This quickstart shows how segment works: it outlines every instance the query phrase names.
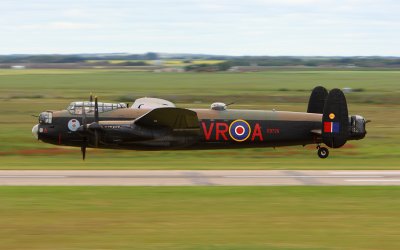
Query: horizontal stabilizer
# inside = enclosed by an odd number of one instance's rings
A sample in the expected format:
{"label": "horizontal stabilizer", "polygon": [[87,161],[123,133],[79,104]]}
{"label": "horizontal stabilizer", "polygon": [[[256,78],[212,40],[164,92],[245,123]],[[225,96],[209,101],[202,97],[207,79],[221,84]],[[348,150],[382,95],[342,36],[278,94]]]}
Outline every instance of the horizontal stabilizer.
{"label": "horizontal stabilizer", "polygon": [[154,109],[145,114],[134,121],[134,124],[150,128],[155,128],[166,127],[170,128],[174,131],[178,131],[187,132],[191,131],[196,133],[200,132],[198,117],[196,112],[186,109],[170,107],[160,108]]}
{"label": "horizontal stabilizer", "polygon": [[339,89],[332,89],[329,93],[324,107],[322,121],[322,139],[324,143],[328,146],[332,148],[338,148],[344,145],[348,139],[349,133],[348,127],[349,125],[348,111],[346,99],[344,93]]}
{"label": "horizontal stabilizer", "polygon": [[312,131],[311,129],[311,134],[315,135],[316,136],[321,136],[322,134],[322,133],[321,129],[313,129]]}
{"label": "horizontal stabilizer", "polygon": [[315,113],[322,114],[323,112],[324,106],[328,95],[328,91],[324,87],[320,86],[318,86],[314,88],[310,96],[307,111],[307,113]]}

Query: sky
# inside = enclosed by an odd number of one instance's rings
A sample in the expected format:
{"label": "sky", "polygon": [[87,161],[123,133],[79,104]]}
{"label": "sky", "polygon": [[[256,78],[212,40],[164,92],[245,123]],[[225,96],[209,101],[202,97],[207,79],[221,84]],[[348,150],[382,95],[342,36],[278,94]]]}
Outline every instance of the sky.
{"label": "sky", "polygon": [[214,54],[219,55],[261,55],[326,56],[400,56],[400,1],[396,0],[209,0],[147,0],[143,1],[111,0],[0,0],[0,54],[105,53],[142,53],[149,52]]}

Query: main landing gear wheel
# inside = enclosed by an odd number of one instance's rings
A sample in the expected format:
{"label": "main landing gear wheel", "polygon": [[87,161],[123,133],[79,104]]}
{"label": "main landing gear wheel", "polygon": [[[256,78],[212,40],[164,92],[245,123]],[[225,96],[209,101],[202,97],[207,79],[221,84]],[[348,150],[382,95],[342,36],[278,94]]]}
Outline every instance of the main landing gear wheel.
{"label": "main landing gear wheel", "polygon": [[318,147],[318,156],[322,159],[324,159],[328,157],[329,155],[329,150],[327,148],[323,147]]}

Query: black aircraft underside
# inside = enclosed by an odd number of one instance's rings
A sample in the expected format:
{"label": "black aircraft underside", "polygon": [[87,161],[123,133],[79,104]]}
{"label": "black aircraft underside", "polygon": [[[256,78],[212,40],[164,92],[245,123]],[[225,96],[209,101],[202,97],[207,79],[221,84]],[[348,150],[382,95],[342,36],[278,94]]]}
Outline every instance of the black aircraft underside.
{"label": "black aircraft underside", "polygon": [[[140,135],[134,127],[127,127],[121,128],[117,131],[110,129],[99,133],[99,143],[98,148],[143,150],[156,149],[198,149],[237,148],[272,147],[313,144],[321,140],[316,137],[310,131],[317,129],[322,125],[318,122],[300,121],[248,121],[251,128],[259,127],[258,133],[253,128],[249,135],[248,140],[240,142],[236,141],[230,136],[228,131],[224,130],[210,129],[210,120],[204,120],[200,123],[205,125],[205,130],[209,129],[207,137],[203,131],[197,136],[174,135],[174,132],[167,129],[161,129],[157,132],[149,134],[145,137]],[[82,143],[82,136],[77,132],[58,130],[56,125],[39,125],[39,128],[47,133],[40,133],[38,139],[51,144],[66,146],[74,146],[79,147]],[[213,124],[230,124],[232,121],[213,120]],[[95,145],[89,140],[88,147],[95,147]],[[62,119],[60,123],[66,123]]]}

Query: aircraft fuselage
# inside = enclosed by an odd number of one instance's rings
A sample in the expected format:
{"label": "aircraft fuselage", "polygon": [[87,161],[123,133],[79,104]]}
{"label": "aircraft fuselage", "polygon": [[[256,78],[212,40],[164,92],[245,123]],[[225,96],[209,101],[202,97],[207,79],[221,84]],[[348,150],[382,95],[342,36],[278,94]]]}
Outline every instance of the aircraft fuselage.
{"label": "aircraft fuselage", "polygon": [[[108,121],[116,121],[112,124],[103,125],[100,135],[98,147],[102,148],[143,150],[156,149],[203,149],[226,148],[271,147],[293,145],[302,145],[320,143],[322,138],[311,132],[322,128],[322,115],[318,114],[298,112],[249,110],[227,110],[191,109],[198,115],[198,133],[190,133],[179,131],[174,131],[164,128],[148,129],[129,124],[129,122],[138,118],[151,110],[123,108],[102,113],[100,117],[100,123]],[[51,123],[41,122],[34,129],[39,140],[56,145],[71,146],[82,146],[82,136],[77,130],[83,124],[82,115],[72,114],[66,110],[61,111],[50,111],[52,115]],[[95,120],[93,114],[87,114],[86,119],[89,124]],[[89,140],[88,147],[94,147],[93,143]],[[354,137],[352,139],[362,139]]]}

